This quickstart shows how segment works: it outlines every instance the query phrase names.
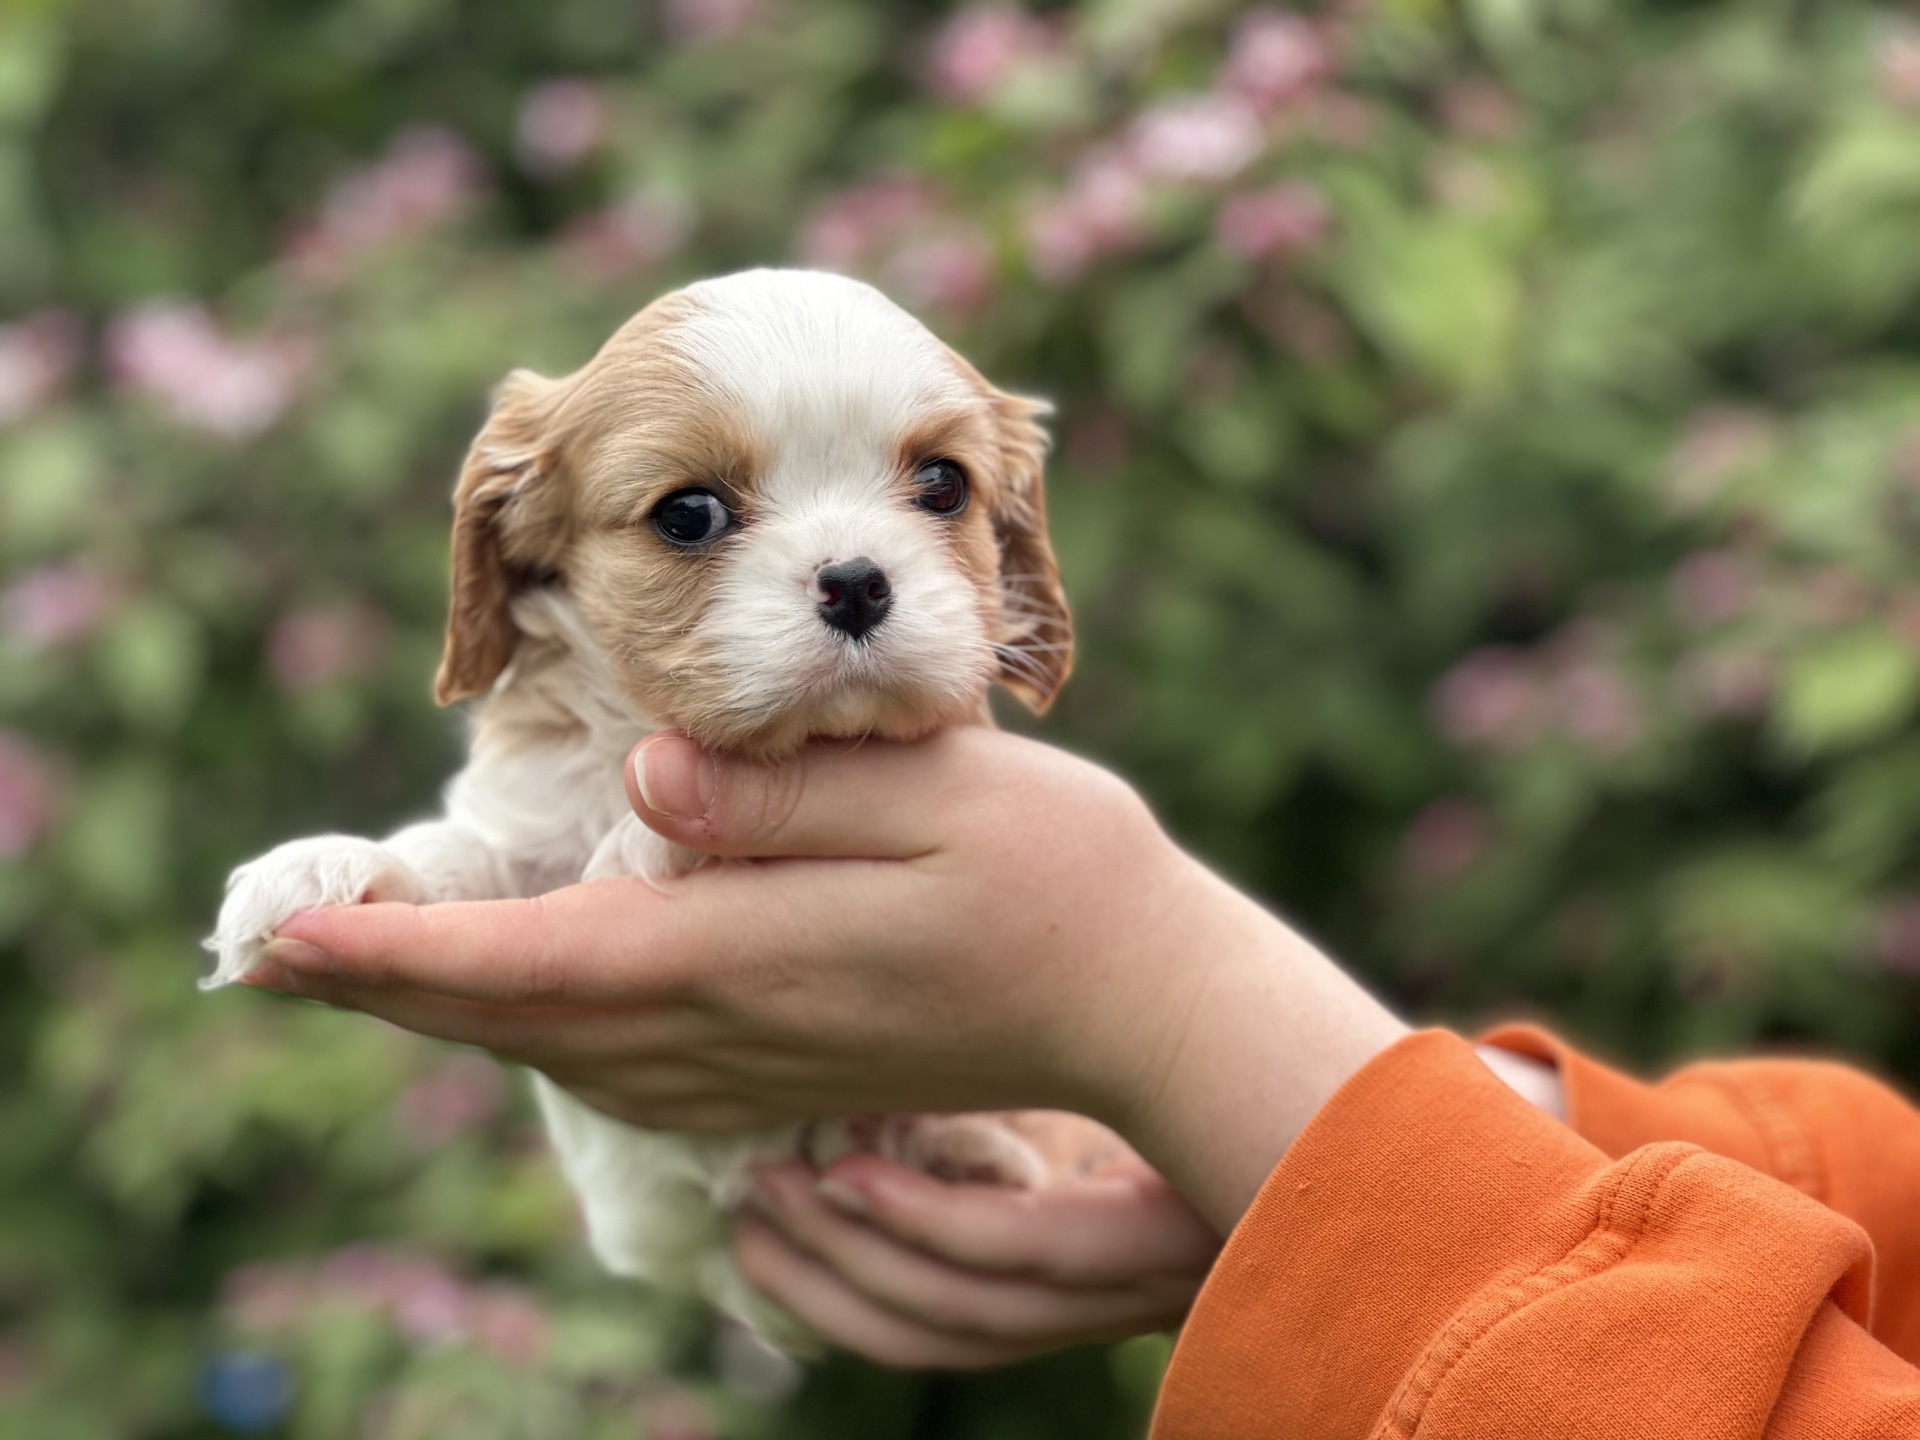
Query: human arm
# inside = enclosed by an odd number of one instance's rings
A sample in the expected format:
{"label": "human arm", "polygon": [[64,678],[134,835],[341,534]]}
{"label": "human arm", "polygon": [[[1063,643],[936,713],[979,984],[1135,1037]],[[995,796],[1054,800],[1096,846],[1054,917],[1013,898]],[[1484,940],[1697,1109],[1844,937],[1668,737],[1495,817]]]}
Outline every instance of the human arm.
{"label": "human arm", "polygon": [[[659,894],[604,884],[507,907],[375,908],[304,918],[287,933],[335,947],[332,955],[285,951],[288,987],[371,1009],[416,1028],[520,1054],[565,1075],[616,1114],[721,1128],[820,1109],[1085,1107],[1117,1124],[1223,1228],[1240,1223],[1184,1333],[1163,1403],[1163,1435],[1367,1434],[1407,1385],[1422,1394],[1422,1435],[1868,1434],[1913,1432],[1912,1373],[1863,1332],[1865,1239],[1852,1223],[1742,1165],[1660,1145],[1614,1162],[1501,1087],[1460,1042],[1404,1033],[1308,946],[1184,862],[1112,786],[1011,737],[976,734],[922,748],[866,747],[755,791],[723,771],[690,806],[636,803],[683,841],[726,853],[832,856],[710,869]],[[1562,1285],[1555,1269],[1591,1239],[1616,1260]],[[1552,1289],[1472,1335],[1457,1323],[1545,1283]],[[1647,1195],[1656,1202],[1628,1212],[1606,1199]]]}
{"label": "human arm", "polygon": [[1118,1129],[1222,1233],[1232,1226],[1292,1137],[1341,1082],[1406,1028],[1304,939],[1172,845],[1134,794],[1103,770],[1003,732],[958,728],[912,746],[816,747],[780,771],[709,760],[679,736],[658,737],[642,747],[655,803],[633,784],[635,809],[668,839],[760,863],[709,867],[671,882],[601,881],[526,901],[420,907],[375,905],[305,914],[282,928],[266,983],[370,1011],[422,1032],[482,1045],[536,1066],[609,1114],[662,1128],[722,1130],[861,1111],[1062,1108],[1088,1113]]}

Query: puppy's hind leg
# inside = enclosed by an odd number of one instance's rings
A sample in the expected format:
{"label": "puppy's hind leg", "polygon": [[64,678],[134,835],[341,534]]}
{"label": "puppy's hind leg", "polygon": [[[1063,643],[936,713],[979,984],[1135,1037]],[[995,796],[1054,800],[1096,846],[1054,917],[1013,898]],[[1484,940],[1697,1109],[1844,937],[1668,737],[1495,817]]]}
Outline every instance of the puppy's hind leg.
{"label": "puppy's hind leg", "polygon": [[[595,1111],[543,1076],[535,1076],[536,1091],[549,1134],[564,1172],[579,1198],[593,1252],[608,1270],[676,1293],[697,1295],[740,1319],[775,1347],[798,1355],[818,1350],[818,1341],[794,1319],[747,1284],[731,1260],[729,1215],[745,1195],[750,1165],[757,1160],[790,1158],[800,1150],[798,1126],[740,1136],[691,1135],[641,1129]],[[597,847],[582,875],[586,881],[634,875],[650,881],[688,873],[708,858],[667,841],[630,816],[622,819]]]}

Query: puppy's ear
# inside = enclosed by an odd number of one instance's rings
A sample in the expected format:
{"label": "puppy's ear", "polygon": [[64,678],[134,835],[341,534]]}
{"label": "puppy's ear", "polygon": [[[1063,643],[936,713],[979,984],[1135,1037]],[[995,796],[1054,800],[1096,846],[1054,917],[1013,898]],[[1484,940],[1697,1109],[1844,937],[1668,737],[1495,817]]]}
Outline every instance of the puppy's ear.
{"label": "puppy's ear", "polygon": [[496,391],[490,416],[468,451],[455,491],[451,567],[451,598],[445,646],[435,685],[436,702],[444,706],[489,691],[510,660],[519,635],[509,612],[512,593],[538,563],[525,543],[513,544],[508,530],[538,528],[509,522],[530,520],[537,501],[552,487],[558,451],[549,429],[564,385],[522,369],[510,373]]}
{"label": "puppy's ear", "polygon": [[1044,498],[1044,464],[1050,441],[1039,419],[1052,411],[1047,402],[996,392],[994,402],[999,431],[1002,479],[992,517],[1000,554],[1001,610],[993,640],[999,661],[998,679],[1036,713],[1044,713],[1067,678],[1072,662],[1073,628],[1047,526]]}

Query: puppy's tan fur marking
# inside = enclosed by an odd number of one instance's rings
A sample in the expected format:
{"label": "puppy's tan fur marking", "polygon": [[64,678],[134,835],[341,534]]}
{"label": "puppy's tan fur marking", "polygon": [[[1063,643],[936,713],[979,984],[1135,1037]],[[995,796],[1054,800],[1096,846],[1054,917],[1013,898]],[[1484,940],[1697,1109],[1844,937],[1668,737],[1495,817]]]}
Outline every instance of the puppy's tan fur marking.
{"label": "puppy's tan fur marking", "polygon": [[[435,695],[444,704],[488,691],[513,655],[512,598],[529,585],[558,583],[616,664],[630,699],[648,717],[685,728],[708,742],[767,755],[788,751],[813,733],[867,733],[905,739],[968,714],[971,704],[868,678],[864,704],[746,706],[727,680],[740,659],[717,650],[721,638],[701,629],[726,569],[725,540],[705,551],[676,550],[653,534],[648,516],[665,496],[692,486],[714,491],[748,531],[773,507],[763,489],[776,462],[764,418],[746,411],[733,381],[702,372],[685,339],[698,333],[709,304],[693,292],[678,292],[653,303],[622,327],[581,371],[554,381],[518,371],[503,384],[490,419],[473,446],[457,487],[449,636]],[[954,458],[970,476],[973,503],[952,519],[927,519],[958,570],[973,585],[996,676],[1033,708],[1044,709],[1067,676],[1072,628],[1045,528],[1042,471],[1048,441],[1037,421],[1045,405],[999,392],[957,353],[924,335],[954,394],[925,415],[902,417],[895,484],[903,507],[911,504],[911,471],[929,458]]]}

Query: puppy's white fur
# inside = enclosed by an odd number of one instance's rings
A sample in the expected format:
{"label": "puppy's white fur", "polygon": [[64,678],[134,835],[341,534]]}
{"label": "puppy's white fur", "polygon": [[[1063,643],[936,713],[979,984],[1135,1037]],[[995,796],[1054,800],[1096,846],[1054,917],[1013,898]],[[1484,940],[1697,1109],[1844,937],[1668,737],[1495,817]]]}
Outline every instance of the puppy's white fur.
{"label": "puppy's white fur", "polygon": [[[681,875],[703,860],[642,827],[627,807],[619,768],[633,745],[660,725],[682,725],[707,742],[775,756],[813,735],[911,735],[980,716],[985,688],[998,677],[1042,705],[1064,677],[1070,630],[1044,530],[1035,406],[1002,394],[877,291],[834,275],[763,270],[701,283],[644,310],[583,370],[561,382],[514,376],[473,449],[457,495],[454,602],[441,699],[482,692],[469,763],[447,788],[444,815],[376,842],[341,835],[294,841],[235,871],[210,947],[218,957],[209,988],[244,978],[277,927],[302,908],[386,899],[417,903],[533,895],[603,875]],[[564,1169],[580,1195],[594,1251],[611,1270],[709,1298],[787,1346],[804,1346],[805,1332],[742,1281],[727,1255],[726,1222],[755,1159],[873,1147],[932,1170],[1032,1185],[1049,1167],[1017,1122],[988,1117],[899,1117],[718,1138],[643,1131],[604,1116],[537,1076],[540,1105]],[[667,548],[644,519],[663,495],[710,479],[722,475],[744,523],[699,557]],[[894,587],[886,621],[856,643],[821,621],[816,571],[859,555],[879,563]],[[977,513],[950,520],[914,508],[909,478],[931,449],[965,459]],[[1083,1167],[1103,1152],[1082,1134],[1054,1162]]]}

